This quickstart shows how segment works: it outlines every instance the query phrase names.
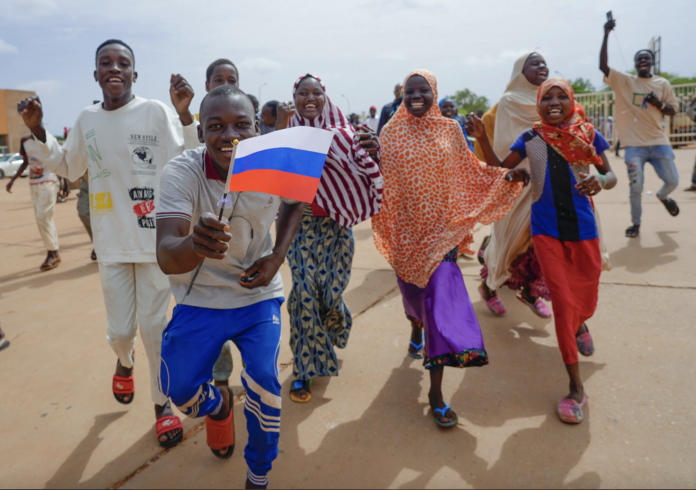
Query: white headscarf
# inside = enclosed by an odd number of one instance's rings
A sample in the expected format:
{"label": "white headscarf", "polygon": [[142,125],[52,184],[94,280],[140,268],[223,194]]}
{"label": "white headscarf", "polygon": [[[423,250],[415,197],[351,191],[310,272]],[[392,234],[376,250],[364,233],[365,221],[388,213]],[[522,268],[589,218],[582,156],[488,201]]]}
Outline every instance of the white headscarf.
{"label": "white headscarf", "polygon": [[494,150],[501,159],[505,158],[509,152],[509,148],[520,135],[524,131],[531,128],[536,121],[540,120],[537,110],[537,95],[539,87],[528,81],[523,72],[524,65],[527,60],[534,52],[524,53],[515,63],[510,80],[502,97],[498,104],[494,134]]}

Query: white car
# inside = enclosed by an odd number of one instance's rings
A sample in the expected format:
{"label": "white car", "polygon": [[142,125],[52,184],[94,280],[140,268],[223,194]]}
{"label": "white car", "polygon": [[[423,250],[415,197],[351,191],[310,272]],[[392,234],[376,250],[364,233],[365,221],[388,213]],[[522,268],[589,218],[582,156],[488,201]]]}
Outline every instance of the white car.
{"label": "white car", "polygon": [[[18,153],[10,153],[12,154],[7,154],[0,157],[0,180],[6,177],[12,177],[23,163],[23,157]],[[27,177],[29,174],[29,168],[27,167],[22,174],[21,177]]]}

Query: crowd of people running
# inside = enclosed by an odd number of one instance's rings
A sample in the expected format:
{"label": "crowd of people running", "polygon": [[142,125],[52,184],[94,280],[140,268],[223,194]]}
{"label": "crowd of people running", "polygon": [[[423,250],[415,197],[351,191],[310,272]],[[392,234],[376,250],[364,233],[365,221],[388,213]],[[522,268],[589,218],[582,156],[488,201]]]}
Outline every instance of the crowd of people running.
{"label": "crowd of people running", "polygon": [[[313,378],[340,373],[336,349],[347,348],[353,316],[342,296],[350,280],[354,250],[353,226],[371,218],[375,244],[395,272],[411,334],[407,355],[422,360],[430,375],[429,401],[435,423],[442,428],[457,425],[458,417],[442,393],[444,367],[484,366],[489,363],[482,333],[457,262],[459,254],[475,255],[473,233],[475,224],[493,225],[477,254],[483,266],[479,291],[491,313],[504,316],[507,309],[495,292],[506,285],[536,316],[554,319],[559,348],[569,377],[569,391],[556,406],[561,421],[576,425],[584,420],[587,401],[577,355],[591,356],[595,348],[587,323],[596,309],[601,269],[609,267],[593,197],[617,184],[605,153],[611,145],[590,123],[567,81],[549,77],[549,69],[541,53],[525,53],[515,62],[509,83],[498,103],[484,114],[460,117],[454,99],[439,96],[436,76],[426,69],[413,70],[394,89],[394,99],[378,114],[374,105],[362,125],[357,116],[345,117],[319,76],[305,74],[287,89],[292,99],[264,103],[239,89],[240,72],[232,61],[220,58],[206,70],[206,92],[196,117],[190,110],[195,91],[181,74],[170,77],[170,99],[176,113],[159,101],[143,99],[132,92],[137,76],[134,51],[122,40],[109,39],[97,47],[95,77],[103,92],[103,101],[83,109],[62,146],[43,126],[43,106],[38,95],[21,102],[18,109],[32,135],[22,140],[22,152],[32,172],[32,191],[40,232],[49,251],[58,252],[55,226],[38,217],[57,193],[54,175],[83,183],[87,214],[85,225],[93,240],[106,309],[107,340],[117,357],[111,388],[117,403],[130,404],[135,396],[133,349],[138,325],[148,360],[157,439],[164,448],[182,441],[183,427],[170,402],[189,417],[206,417],[207,442],[216,457],[231,458],[235,443],[230,341],[240,350],[243,360],[244,410],[249,437],[245,452],[248,488],[264,488],[278,451],[282,399],[278,362],[284,292],[279,268],[286,259],[293,274],[288,306],[294,379],[287,394],[294,403],[311,403]],[[616,126],[627,152],[632,222],[625,235],[639,235],[644,163],[651,163],[665,183],[657,196],[672,216],[679,214],[678,205],[669,196],[678,183],[674,155],[660,127],[662,115],[675,114],[676,100],[668,81],[651,73],[654,53],[643,49],[635,55],[636,76],[609,68],[605,43],[615,21],[607,22],[599,66],[616,94]],[[334,136],[312,204],[256,192],[230,193],[234,211],[218,220],[218,201],[224,190],[235,140],[245,140],[300,125],[329,130]],[[170,320],[166,314],[172,293],[177,305]]]}

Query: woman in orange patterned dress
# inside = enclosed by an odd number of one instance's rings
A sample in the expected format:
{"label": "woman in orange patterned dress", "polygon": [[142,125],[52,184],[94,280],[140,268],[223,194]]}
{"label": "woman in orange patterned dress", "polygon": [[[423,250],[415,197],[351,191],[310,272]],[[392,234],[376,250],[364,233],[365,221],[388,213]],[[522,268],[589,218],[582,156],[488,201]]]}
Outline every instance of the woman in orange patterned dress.
{"label": "woman in orange patterned dress", "polygon": [[429,400],[437,424],[443,427],[456,426],[457,416],[444,401],[441,386],[444,366],[461,367],[484,365],[488,363],[481,332],[456,261],[458,247],[471,254],[472,228],[477,222],[488,224],[499,219],[506,214],[530,177],[526,169],[511,170],[482,166],[469,148],[457,121],[442,116],[436,104],[437,86],[435,76],[426,70],[416,70],[406,77],[403,103],[381,133],[382,157],[381,167],[384,179],[383,203],[380,213],[372,218],[376,246],[394,268],[402,294],[407,317],[412,326],[411,356],[424,357],[424,367],[430,371],[431,386]]}

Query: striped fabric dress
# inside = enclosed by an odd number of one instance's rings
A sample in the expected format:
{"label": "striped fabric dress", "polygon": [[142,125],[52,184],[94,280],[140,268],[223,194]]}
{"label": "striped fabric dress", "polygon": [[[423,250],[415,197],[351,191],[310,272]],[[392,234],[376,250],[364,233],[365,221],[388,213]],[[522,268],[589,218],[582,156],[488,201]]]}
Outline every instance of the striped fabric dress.
{"label": "striped fabric dress", "polygon": [[[308,126],[332,131],[334,136],[323,171],[315,200],[306,210],[287,257],[292,271],[293,287],[288,302],[291,326],[290,346],[294,354],[294,376],[303,381],[318,376],[338,376],[338,367],[334,347],[345,348],[353,321],[342,296],[350,278],[354,248],[354,242],[351,227],[375,215],[381,207],[383,180],[378,164],[361,146],[353,128],[336,105],[326,96],[322,114],[311,120],[296,113],[290,120],[289,127]],[[319,78],[306,74],[294,84],[293,97],[301,81],[308,76],[322,83]]]}

